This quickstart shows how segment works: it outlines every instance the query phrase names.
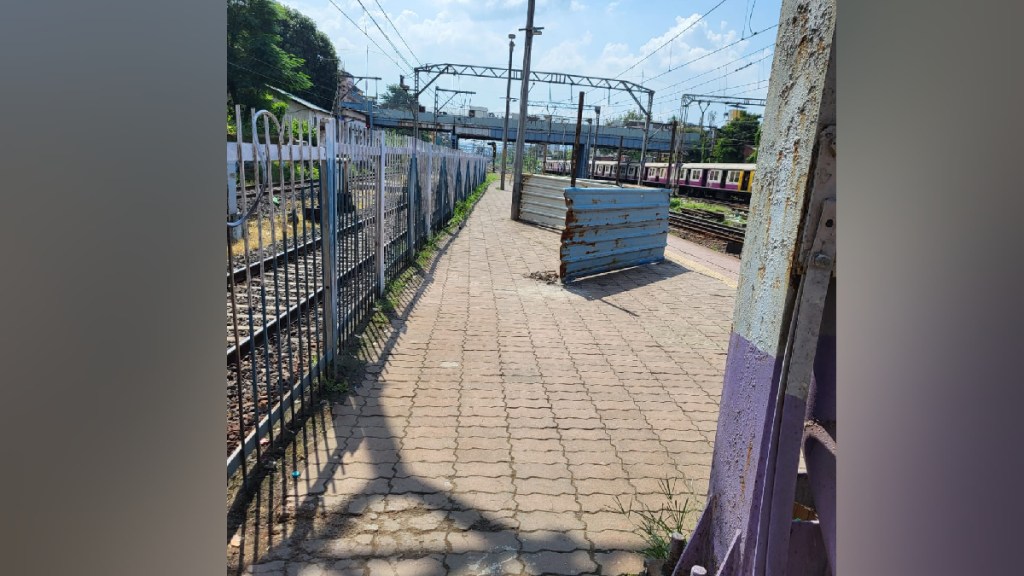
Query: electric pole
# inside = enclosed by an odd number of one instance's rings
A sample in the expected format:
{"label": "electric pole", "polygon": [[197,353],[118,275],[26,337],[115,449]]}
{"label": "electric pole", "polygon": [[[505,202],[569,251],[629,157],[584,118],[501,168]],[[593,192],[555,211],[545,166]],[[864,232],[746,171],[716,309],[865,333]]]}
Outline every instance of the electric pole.
{"label": "electric pole", "polygon": [[522,183],[522,158],[526,135],[526,123],[528,111],[528,104],[532,40],[534,35],[540,35],[543,28],[533,26],[534,20],[535,0],[529,0],[528,7],[526,27],[520,30],[525,31],[526,37],[524,49],[524,62],[521,81],[520,114],[518,121],[515,158],[511,216],[514,221],[519,221],[519,206]]}
{"label": "electric pole", "polygon": [[507,157],[508,133],[508,125],[510,110],[510,93],[512,70],[512,63],[515,34],[511,32],[508,36],[509,40],[509,57],[508,74],[506,94],[506,103],[503,132],[502,147],[502,157],[500,187],[501,190],[505,190],[505,180]]}

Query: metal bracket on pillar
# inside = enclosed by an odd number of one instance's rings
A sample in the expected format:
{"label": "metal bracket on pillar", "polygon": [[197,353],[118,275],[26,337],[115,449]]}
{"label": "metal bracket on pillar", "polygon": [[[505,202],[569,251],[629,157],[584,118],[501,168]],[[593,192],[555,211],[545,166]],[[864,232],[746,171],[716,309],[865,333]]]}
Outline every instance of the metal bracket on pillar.
{"label": "metal bracket on pillar", "polygon": [[822,200],[817,224],[811,248],[804,262],[804,272],[799,284],[781,371],[781,385],[776,408],[773,434],[774,454],[769,461],[774,461],[773,470],[769,477],[774,479],[763,495],[771,513],[762,563],[755,561],[755,568],[759,565],[765,566],[765,574],[783,574],[788,556],[789,537],[793,503],[809,392],[825,304],[836,259],[836,214],[835,199],[831,197]]}

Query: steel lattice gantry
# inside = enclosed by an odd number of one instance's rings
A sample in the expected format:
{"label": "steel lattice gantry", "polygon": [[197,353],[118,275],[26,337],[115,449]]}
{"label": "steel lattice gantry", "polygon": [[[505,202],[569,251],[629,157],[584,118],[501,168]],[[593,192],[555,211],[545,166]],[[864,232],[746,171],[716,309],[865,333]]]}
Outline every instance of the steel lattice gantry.
{"label": "steel lattice gantry", "polygon": [[[535,82],[558,84],[613,90],[624,91],[635,101],[645,117],[644,134],[641,155],[641,175],[643,168],[650,128],[654,91],[641,85],[626,80],[595,77],[562,73],[530,70],[529,80]],[[418,139],[419,110],[418,97],[442,75],[460,75],[509,80],[522,80],[522,70],[484,66],[445,63],[424,65],[414,69],[414,97],[416,104],[413,109],[414,117],[414,128]],[[420,87],[420,73],[430,78]],[[642,102],[639,95],[647,95],[646,107]]]}

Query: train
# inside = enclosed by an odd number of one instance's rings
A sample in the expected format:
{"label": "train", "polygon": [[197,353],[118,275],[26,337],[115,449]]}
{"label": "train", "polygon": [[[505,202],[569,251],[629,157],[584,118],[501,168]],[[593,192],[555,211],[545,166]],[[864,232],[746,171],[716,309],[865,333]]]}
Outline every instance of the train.
{"label": "train", "polygon": [[[694,163],[672,164],[671,175],[667,174],[668,162],[649,162],[644,165],[644,175],[641,181],[642,185],[658,187],[672,187],[674,193],[681,196],[748,202],[754,181],[756,164],[722,163]],[[614,160],[596,160],[591,179],[637,183],[640,166],[639,161],[625,160],[618,162]],[[544,173],[569,176],[572,170],[571,161],[550,159],[544,163]]]}

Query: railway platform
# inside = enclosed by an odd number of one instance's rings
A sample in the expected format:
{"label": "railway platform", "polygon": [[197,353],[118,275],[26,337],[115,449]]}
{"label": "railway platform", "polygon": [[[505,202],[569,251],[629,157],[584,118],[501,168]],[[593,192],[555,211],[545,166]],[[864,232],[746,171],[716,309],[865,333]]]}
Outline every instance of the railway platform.
{"label": "railway platform", "polygon": [[419,284],[411,286],[391,330],[368,347],[377,351],[344,401],[331,406],[332,420],[307,443],[307,455],[286,495],[288,514],[280,515],[269,551],[246,568],[244,574],[316,575],[469,574],[638,574],[643,568],[644,542],[618,504],[658,508],[668,505],[659,481],[672,479],[678,504],[689,498],[688,531],[704,506],[734,305],[736,270],[730,278],[729,257],[673,238],[665,262],[596,276],[564,286],[547,279],[558,275],[559,234],[508,219],[512,193],[493,184],[480,200],[461,231],[437,253]]}

